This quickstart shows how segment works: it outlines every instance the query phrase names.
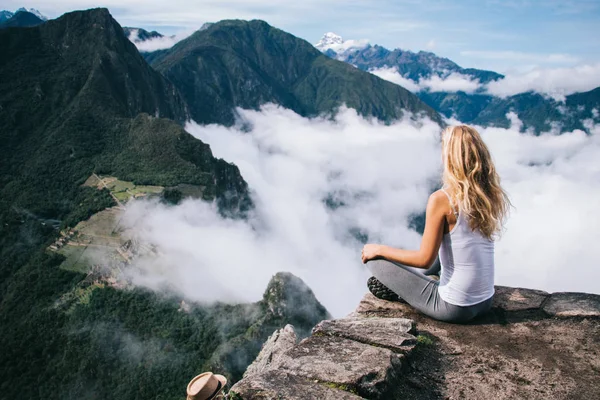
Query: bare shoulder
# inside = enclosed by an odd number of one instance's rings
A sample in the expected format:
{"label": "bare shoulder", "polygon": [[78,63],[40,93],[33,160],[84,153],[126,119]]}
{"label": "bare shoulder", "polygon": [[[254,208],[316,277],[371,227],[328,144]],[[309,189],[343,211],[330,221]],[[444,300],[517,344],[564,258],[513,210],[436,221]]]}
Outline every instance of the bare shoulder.
{"label": "bare shoulder", "polygon": [[446,194],[442,190],[438,190],[430,195],[428,202],[428,209],[435,212],[440,212],[446,214],[450,206],[449,200]]}
{"label": "bare shoulder", "polygon": [[433,205],[440,206],[445,206],[449,205],[449,201],[447,196],[441,189],[432,193],[429,198],[429,203]]}

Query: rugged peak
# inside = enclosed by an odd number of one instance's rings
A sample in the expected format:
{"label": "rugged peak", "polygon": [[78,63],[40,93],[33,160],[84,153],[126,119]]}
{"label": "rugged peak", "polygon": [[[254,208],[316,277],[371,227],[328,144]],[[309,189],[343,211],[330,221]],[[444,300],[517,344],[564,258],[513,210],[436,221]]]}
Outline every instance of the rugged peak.
{"label": "rugged peak", "polygon": [[27,9],[24,7],[22,7],[17,10],[16,10],[15,14],[21,12],[26,12],[30,13],[34,15],[43,21],[47,21],[49,19],[41,13],[41,12],[36,9],[32,8]]}
{"label": "rugged peak", "polygon": [[343,41],[342,37],[332,32],[326,32],[320,40],[315,46],[316,47],[321,50],[324,49],[328,48],[332,45],[338,45],[343,43]]}
{"label": "rugged peak", "polygon": [[367,39],[353,40],[345,40],[340,36],[332,32],[326,32],[323,36],[319,42],[314,46],[319,50],[327,54],[330,52],[337,54],[342,54],[346,52],[355,51],[363,49],[369,47],[369,43]]}
{"label": "rugged peak", "polygon": [[317,299],[311,289],[305,284],[303,280],[288,272],[278,272],[270,281],[264,293],[262,302],[264,307],[276,318],[291,318],[298,321],[318,320],[329,317],[329,314],[325,308]]}
{"label": "rugged peak", "polygon": [[26,11],[19,11],[13,15],[12,13],[4,12],[0,17],[0,28],[19,27],[33,27],[41,24],[46,21],[41,19],[36,15]]}
{"label": "rugged peak", "polygon": [[156,31],[148,31],[144,29],[140,28],[130,27],[123,27],[123,30],[127,38],[134,43],[142,42],[153,39],[161,38],[165,36]]}

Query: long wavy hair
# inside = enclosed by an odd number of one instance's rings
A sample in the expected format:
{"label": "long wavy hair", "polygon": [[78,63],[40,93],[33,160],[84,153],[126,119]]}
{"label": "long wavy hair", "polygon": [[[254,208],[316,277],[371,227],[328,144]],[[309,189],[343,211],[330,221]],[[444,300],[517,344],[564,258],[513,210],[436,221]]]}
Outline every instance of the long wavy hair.
{"label": "long wavy hair", "polygon": [[469,227],[473,230],[479,230],[484,237],[493,240],[501,235],[504,222],[511,206],[510,200],[500,184],[500,180],[489,151],[476,129],[465,125],[447,127],[442,134],[442,155],[444,167],[443,178],[443,185],[447,188],[454,206],[458,206],[459,211],[468,216]]}

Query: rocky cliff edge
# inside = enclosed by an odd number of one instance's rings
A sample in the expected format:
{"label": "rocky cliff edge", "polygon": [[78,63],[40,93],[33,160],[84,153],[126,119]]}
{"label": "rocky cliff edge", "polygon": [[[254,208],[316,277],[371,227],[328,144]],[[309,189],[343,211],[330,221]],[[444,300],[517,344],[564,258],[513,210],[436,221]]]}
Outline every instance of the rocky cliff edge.
{"label": "rocky cliff edge", "polygon": [[595,399],[600,397],[600,295],[577,293],[551,293],[521,288],[497,287],[492,312],[469,324],[459,325],[436,321],[418,313],[405,303],[385,301],[367,293],[353,313],[342,319],[322,321],[314,327],[311,336],[297,343],[296,335],[291,325],[275,332],[264,345],[262,351],[241,380],[232,387],[228,399],[508,399],[512,398],[545,399]]}

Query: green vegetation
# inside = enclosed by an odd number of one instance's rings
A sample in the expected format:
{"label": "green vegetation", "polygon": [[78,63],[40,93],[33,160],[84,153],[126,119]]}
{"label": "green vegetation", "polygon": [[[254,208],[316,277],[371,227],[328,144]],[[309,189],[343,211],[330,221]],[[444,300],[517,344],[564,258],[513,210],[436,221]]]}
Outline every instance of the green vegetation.
{"label": "green vegetation", "polygon": [[33,399],[106,398],[115,399],[180,398],[189,379],[196,374],[221,344],[256,321],[250,317],[238,319],[229,331],[220,329],[227,314],[215,315],[223,306],[181,312],[175,299],[138,290],[118,290],[86,280],[85,264],[71,264],[68,271],[61,267],[66,257],[47,249],[57,238],[61,229],[73,227],[115,203],[108,190],[82,186],[93,173],[116,176],[137,186],[176,186],[183,183],[205,188],[202,195],[208,200],[216,200],[224,214],[235,215],[251,206],[246,185],[235,166],[212,156],[209,146],[187,134],[176,122],[185,120],[185,106],[172,85],[149,67],[105,9],[71,13],[33,28],[0,30],[0,142],[0,341],[0,397]]}
{"label": "green vegetation", "polygon": [[434,343],[432,339],[428,336],[419,334],[417,337],[417,344],[421,346],[432,346]]}
{"label": "green vegetation", "polygon": [[[440,116],[416,96],[405,89],[347,64],[330,58],[322,54],[309,43],[290,34],[275,28],[262,21],[226,20],[213,24],[206,29],[197,32],[174,46],[147,59],[178,88],[188,105],[192,119],[200,123],[221,123],[234,124],[234,108],[257,109],[265,103],[276,103],[305,116],[328,114],[343,104],[355,109],[362,115],[375,117],[388,122],[402,116],[405,111],[426,115],[441,124]],[[220,101],[203,101],[208,98],[218,98]]]}
{"label": "green vegetation", "polygon": [[322,382],[322,384],[328,387],[335,389],[346,391],[354,394],[358,394],[358,392],[355,387],[346,384],[342,384],[331,382]]}
{"label": "green vegetation", "polygon": [[534,92],[523,93],[508,97],[503,99],[483,94],[467,94],[463,92],[452,93],[438,92],[434,93],[426,92],[418,93],[421,99],[439,112],[448,117],[454,116],[462,122],[486,126],[494,126],[506,128],[510,127],[510,122],[506,115],[510,112],[515,112],[523,123],[522,131],[531,130],[536,133],[545,132],[552,130],[552,123],[558,123],[563,131],[568,131],[576,129],[587,130],[583,121],[587,119],[600,123],[600,116],[594,115],[593,110],[600,110],[600,87],[588,92],[569,95],[561,102]]}

